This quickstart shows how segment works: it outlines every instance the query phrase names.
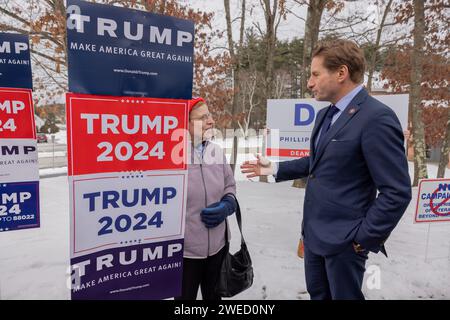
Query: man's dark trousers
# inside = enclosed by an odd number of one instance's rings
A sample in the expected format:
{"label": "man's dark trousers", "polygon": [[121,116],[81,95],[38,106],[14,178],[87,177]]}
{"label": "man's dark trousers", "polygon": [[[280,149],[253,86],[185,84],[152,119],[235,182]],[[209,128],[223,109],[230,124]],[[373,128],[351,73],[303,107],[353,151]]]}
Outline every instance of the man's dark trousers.
{"label": "man's dark trousers", "polygon": [[305,270],[307,289],[312,300],[345,300],[349,299],[356,300],[363,300],[364,296],[361,289],[365,270],[365,264],[368,257],[368,251],[357,253],[353,248],[353,246],[349,246],[347,249],[340,253],[328,256],[322,256],[314,253],[305,246]]}

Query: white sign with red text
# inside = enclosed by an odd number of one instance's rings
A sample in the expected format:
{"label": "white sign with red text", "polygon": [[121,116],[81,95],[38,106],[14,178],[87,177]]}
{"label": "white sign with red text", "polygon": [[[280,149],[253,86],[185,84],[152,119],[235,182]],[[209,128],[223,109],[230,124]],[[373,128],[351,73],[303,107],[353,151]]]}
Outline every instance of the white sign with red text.
{"label": "white sign with red text", "polygon": [[120,97],[109,97],[75,94],[67,94],[68,147],[69,175],[74,175],[139,170],[186,170],[185,156],[183,152],[186,143],[185,132],[187,115],[186,100],[180,100]]}
{"label": "white sign with red text", "polygon": [[450,221],[450,179],[422,179],[419,183],[417,200],[416,204],[415,223],[428,222],[439,222]]}
{"label": "white sign with red text", "polygon": [[[186,205],[187,173],[186,155],[187,101],[183,100],[82,95],[69,93],[66,97],[66,107],[68,134],[68,165],[71,212],[71,233],[70,252],[72,269],[79,276],[73,278],[72,299],[129,299],[165,298],[179,294],[181,283],[181,267]],[[119,278],[106,282],[97,279],[104,279],[110,274],[129,275],[123,279]],[[152,278],[145,274],[157,268],[161,272],[153,272]],[[100,267],[93,268],[94,260]],[[163,291],[164,284],[169,286]]]}
{"label": "white sign with red text", "polygon": [[[275,100],[268,100],[267,105],[267,126],[270,130],[267,139],[267,148],[266,152],[269,157],[278,157],[286,160],[308,156],[310,151],[310,140],[317,114],[322,109],[330,105],[330,102],[317,101],[314,99],[279,99]],[[396,114],[401,124],[403,131],[407,130],[408,106],[408,95],[404,94],[398,95],[378,95],[374,97],[391,108]]]}

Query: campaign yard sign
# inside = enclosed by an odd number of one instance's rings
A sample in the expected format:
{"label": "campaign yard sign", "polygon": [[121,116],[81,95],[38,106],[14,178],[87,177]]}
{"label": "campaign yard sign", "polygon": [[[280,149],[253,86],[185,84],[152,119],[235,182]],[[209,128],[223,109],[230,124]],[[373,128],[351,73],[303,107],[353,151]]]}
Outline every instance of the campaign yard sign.
{"label": "campaign yard sign", "polygon": [[0,33],[0,87],[32,89],[32,82],[31,69],[29,45],[29,40],[27,35],[8,33]]}
{"label": "campaign yard sign", "polygon": [[[310,140],[317,114],[321,109],[329,106],[330,102],[317,101],[314,99],[274,99],[268,100],[267,111],[267,126],[270,130],[267,139],[266,155],[270,157],[275,157],[287,160],[309,156],[310,148]],[[408,95],[402,94],[400,95],[378,95],[374,97],[391,108],[396,114],[404,131],[407,130],[408,106]]]}
{"label": "campaign yard sign", "polygon": [[69,92],[102,95],[145,97],[172,98],[177,99],[191,99],[192,93],[194,25],[191,21],[134,10],[112,6],[97,4],[76,0],[67,0],[67,30],[69,81]]}
{"label": "campaign yard sign", "polygon": [[434,222],[443,222],[450,221],[450,179],[423,179],[419,181],[418,195],[416,204],[415,223],[421,223],[425,222],[429,223]]}
{"label": "campaign yard sign", "polygon": [[288,159],[299,158],[309,156],[310,148],[310,137],[313,129],[316,116],[319,110],[329,105],[329,103],[316,101],[313,99],[279,99],[275,100],[268,100],[267,113],[267,126],[270,130],[267,139],[266,155],[270,157],[278,157],[284,159]]}
{"label": "campaign yard sign", "polygon": [[31,89],[0,88],[0,232],[40,227],[39,209],[39,180],[37,147]]}
{"label": "campaign yard sign", "polygon": [[73,178],[70,185],[73,222],[71,226],[71,264],[73,268],[72,299],[161,299],[181,295],[184,226],[184,199],[186,180],[185,174],[161,175],[153,173],[143,173],[142,175],[124,174],[105,174],[92,179]]}
{"label": "campaign yard sign", "polygon": [[71,265],[72,299],[161,299],[181,295],[181,290],[184,228],[187,183],[186,156],[187,101],[183,100],[98,96],[78,94],[67,94],[68,153],[71,214]]}
{"label": "campaign yard sign", "polygon": [[67,121],[70,127],[80,129],[69,131],[68,147],[69,167],[69,175],[77,175],[97,173],[139,170],[186,170],[186,163],[181,152],[184,148],[180,142],[184,135],[183,129],[187,118],[186,100],[115,97],[106,97],[87,95],[67,94]]}

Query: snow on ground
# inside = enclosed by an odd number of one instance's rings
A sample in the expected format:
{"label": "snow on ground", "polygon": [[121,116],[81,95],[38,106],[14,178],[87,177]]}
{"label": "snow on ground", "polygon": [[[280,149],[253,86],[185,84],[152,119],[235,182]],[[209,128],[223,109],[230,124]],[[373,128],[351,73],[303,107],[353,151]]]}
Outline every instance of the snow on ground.
{"label": "snow on ground", "polygon": [[[244,233],[253,261],[255,277],[253,286],[233,299],[309,299],[305,285],[303,261],[296,256],[302,213],[304,189],[291,188],[291,182],[278,183],[259,183],[256,179],[249,181],[236,169],[238,196],[242,208]],[[69,299],[70,293],[66,286],[66,282],[69,257],[69,203],[68,196],[67,167],[51,169],[41,169],[41,228],[0,233],[0,299]],[[380,254],[370,254],[363,289],[368,299],[450,299],[450,223],[414,224],[413,219],[418,188],[413,188],[413,199],[401,221],[386,244],[389,259]],[[233,237],[231,248],[234,252],[239,246],[239,234],[234,216],[230,218]],[[241,140],[240,153],[246,147],[254,149],[261,145],[261,141],[251,137],[248,141]],[[428,163],[428,173],[430,178],[436,177],[437,165]],[[56,143],[66,143],[65,130],[56,135]],[[238,157],[238,166],[245,160],[254,159],[252,154],[245,155],[241,153]],[[225,148],[231,147],[231,141],[216,141]],[[373,288],[374,280],[379,274],[380,286]],[[410,176],[413,176],[413,166],[410,162]],[[445,177],[450,177],[450,169],[446,169]],[[273,182],[272,176],[269,181]]]}
{"label": "snow on ground", "polygon": [[64,175],[67,175],[68,169],[67,171],[67,167],[61,167],[59,168],[52,168],[40,169],[39,172],[40,178],[52,177]]}
{"label": "snow on ground", "polygon": [[57,157],[62,157],[67,156],[67,152],[63,151],[57,151],[53,152],[39,152],[38,154],[38,158],[42,158]]}
{"label": "snow on ground", "polygon": [[67,142],[67,131],[65,130],[59,130],[58,132],[54,134],[55,136],[55,143],[60,144],[66,144]]}
{"label": "snow on ground", "polygon": [[[276,184],[265,184],[253,182],[238,182],[238,194],[243,212],[244,233],[253,259],[255,271],[255,282],[251,288],[237,297],[243,299],[308,299],[304,277],[303,261],[296,256],[304,193],[304,189],[291,188],[291,182]],[[368,299],[450,299],[450,275],[448,271],[450,264],[450,223],[431,224],[427,262],[425,258],[428,224],[413,224],[415,201],[412,201],[402,219],[386,244],[389,259],[380,254],[370,254],[367,266],[371,274],[366,274],[364,282],[364,293]],[[375,274],[380,274],[380,289],[373,288]],[[236,248],[237,228],[234,228],[234,247]],[[413,188],[413,199],[417,198],[417,188]]]}
{"label": "snow on ground", "polygon": [[[255,276],[253,286],[234,299],[309,299],[305,286],[303,261],[296,256],[302,211],[304,189],[291,188],[291,182],[265,184],[246,180],[238,172],[237,177],[238,197],[242,208],[244,233],[253,261]],[[70,295],[66,287],[66,274],[69,258],[69,218],[68,185],[66,176],[50,177],[56,174],[64,174],[66,168],[41,170],[41,176],[49,177],[41,180],[41,228],[0,233],[0,299],[68,299]],[[413,199],[401,221],[386,244],[389,258],[385,258],[382,254],[370,254],[367,265],[370,274],[366,273],[364,291],[368,299],[450,299],[450,275],[448,271],[450,267],[450,223],[414,224],[413,219],[418,188],[413,188]],[[239,236],[234,217],[230,217],[233,237],[231,250],[236,251],[239,244]],[[380,274],[380,287],[370,289],[370,284],[376,284],[373,277]],[[427,262],[425,257],[428,227],[430,231]],[[430,173],[437,169],[431,165]]]}
{"label": "snow on ground", "polygon": [[40,185],[41,207],[41,228],[0,233],[0,291],[1,299],[69,299],[69,294],[65,285],[65,274],[69,259],[69,229],[68,196],[68,183],[66,175],[55,178],[42,179]]}

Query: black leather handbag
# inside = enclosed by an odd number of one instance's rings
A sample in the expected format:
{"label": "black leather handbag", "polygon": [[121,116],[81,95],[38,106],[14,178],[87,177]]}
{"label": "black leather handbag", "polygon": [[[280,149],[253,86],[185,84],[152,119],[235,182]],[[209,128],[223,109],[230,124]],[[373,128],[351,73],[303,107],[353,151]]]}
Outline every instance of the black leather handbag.
{"label": "black leather handbag", "polygon": [[225,235],[227,253],[224,258],[221,267],[219,279],[216,285],[216,292],[222,297],[231,297],[249,288],[253,282],[253,273],[252,262],[242,232],[241,213],[239,203],[235,197],[237,208],[235,213],[241,236],[241,249],[232,255],[229,251],[228,230],[228,222],[226,222]]}

